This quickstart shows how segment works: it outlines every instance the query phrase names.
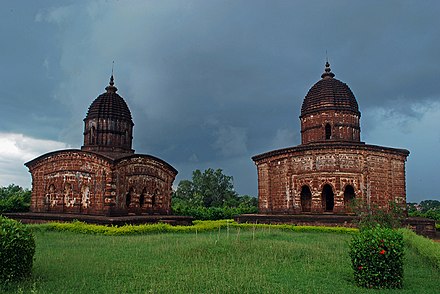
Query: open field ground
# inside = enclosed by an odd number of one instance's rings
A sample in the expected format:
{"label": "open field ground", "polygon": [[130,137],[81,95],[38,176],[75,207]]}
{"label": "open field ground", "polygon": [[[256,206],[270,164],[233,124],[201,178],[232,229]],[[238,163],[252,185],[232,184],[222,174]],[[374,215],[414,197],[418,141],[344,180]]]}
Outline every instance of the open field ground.
{"label": "open field ground", "polygon": [[[353,283],[348,252],[348,243],[351,237],[347,234],[290,232],[264,228],[240,230],[236,228],[212,232],[196,233],[171,233],[134,236],[116,236],[90,235],[67,232],[36,232],[37,250],[32,279],[21,284],[9,292],[38,293],[371,293],[371,290],[357,288]],[[404,289],[376,291],[374,293],[437,293],[440,276],[439,270],[427,264],[412,250],[408,249],[406,253]]]}

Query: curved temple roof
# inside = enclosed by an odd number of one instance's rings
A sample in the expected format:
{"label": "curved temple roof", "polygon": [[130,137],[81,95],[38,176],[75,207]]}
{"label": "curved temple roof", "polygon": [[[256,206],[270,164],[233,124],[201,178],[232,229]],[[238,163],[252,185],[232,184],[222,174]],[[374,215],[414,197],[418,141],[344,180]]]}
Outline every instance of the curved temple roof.
{"label": "curved temple roof", "polygon": [[93,118],[110,118],[123,120],[127,120],[131,121],[132,119],[131,113],[126,103],[123,98],[116,93],[117,89],[114,85],[113,74],[110,79],[109,86],[106,87],[106,92],[100,95],[93,101],[88,110],[85,120]]}
{"label": "curved temple roof", "polygon": [[350,111],[360,115],[358,104],[354,95],[348,86],[348,85],[334,78],[335,74],[331,72],[330,65],[327,61],[325,71],[321,76],[323,78],[313,85],[306,95],[301,108],[301,117],[305,115],[320,111],[331,109],[334,110],[341,110]]}

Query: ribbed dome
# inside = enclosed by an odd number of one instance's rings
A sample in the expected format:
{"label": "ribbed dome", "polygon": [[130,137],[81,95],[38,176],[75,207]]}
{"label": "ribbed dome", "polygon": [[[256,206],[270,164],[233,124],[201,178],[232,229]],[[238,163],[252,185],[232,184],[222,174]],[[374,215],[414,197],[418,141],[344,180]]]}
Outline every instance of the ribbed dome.
{"label": "ribbed dome", "polygon": [[344,110],[353,112],[360,115],[357,102],[350,88],[344,83],[334,78],[334,75],[331,71],[329,63],[327,61],[325,72],[321,75],[322,79],[311,87],[304,99],[301,110],[301,116],[325,110]]}
{"label": "ribbed dome", "polygon": [[88,110],[85,120],[93,118],[107,118],[123,120],[131,120],[132,118],[131,113],[126,103],[123,98],[116,93],[117,89],[114,85],[112,75],[110,85],[106,87],[106,92],[100,95],[93,101]]}
{"label": "ribbed dome", "polygon": [[87,151],[99,152],[116,157],[121,154],[134,153],[132,146],[133,123],[130,111],[124,99],[116,93],[117,89],[114,85],[114,80],[112,74],[109,85],[106,88],[106,92],[97,97],[90,106],[84,122],[84,144],[81,149]]}

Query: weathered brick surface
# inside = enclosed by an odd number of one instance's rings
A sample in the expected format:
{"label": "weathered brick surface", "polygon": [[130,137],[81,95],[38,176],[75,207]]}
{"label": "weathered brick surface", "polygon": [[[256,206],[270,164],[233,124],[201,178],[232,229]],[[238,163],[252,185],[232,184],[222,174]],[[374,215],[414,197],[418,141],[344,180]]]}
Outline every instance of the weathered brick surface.
{"label": "weathered brick surface", "polygon": [[66,150],[47,153],[25,164],[32,175],[31,212],[82,214],[89,215],[126,215],[130,213],[135,214],[170,214],[172,185],[177,172],[172,166],[160,159],[149,155],[135,154],[131,148],[132,144],[132,132],[133,124],[130,111],[124,100],[116,92],[112,76],[105,93],[96,98],[91,105],[84,121],[84,144],[80,150]]}
{"label": "weathered brick surface", "polygon": [[169,214],[171,210],[171,186],[177,173],[171,166],[159,159],[144,155],[131,155],[121,159],[114,160],[97,153],[75,150],[65,150],[47,154],[32,161],[27,164],[32,175],[32,183],[31,212],[47,212],[104,215],[122,215],[130,213]]}
{"label": "weathered brick surface", "polygon": [[357,102],[352,92],[346,84],[336,79],[327,61],[325,72],[320,80],[307,93],[301,108],[301,130],[302,144],[298,146],[269,152],[253,157],[258,170],[258,192],[260,213],[287,214],[316,213],[351,213],[349,203],[353,198],[360,199],[371,205],[381,208],[388,208],[390,202],[394,202],[404,207],[406,202],[405,173],[405,163],[410,151],[399,149],[369,145],[360,141],[360,115]]}
{"label": "weathered brick surface", "polygon": [[356,198],[364,200],[368,203],[387,208],[390,201],[395,202],[403,206],[406,202],[405,179],[405,162],[408,154],[406,150],[387,148],[372,145],[347,143],[324,143],[326,144],[303,145],[274,151],[256,156],[253,158],[257,166],[258,172],[258,178],[259,208],[261,213],[304,213],[304,198],[301,202],[301,194],[303,187],[307,187],[311,193],[311,213],[321,213],[326,210],[323,197],[323,190],[325,185],[329,185],[333,193],[334,206],[331,211],[335,213],[348,213],[348,200],[343,197],[348,186],[352,186]]}
{"label": "weathered brick surface", "polygon": [[[360,142],[360,134],[359,115],[346,111],[327,110],[322,112],[309,114],[301,117],[301,130],[302,144],[306,144],[315,142],[330,141],[347,141]],[[330,131],[329,138],[326,138],[325,126],[330,126]]]}

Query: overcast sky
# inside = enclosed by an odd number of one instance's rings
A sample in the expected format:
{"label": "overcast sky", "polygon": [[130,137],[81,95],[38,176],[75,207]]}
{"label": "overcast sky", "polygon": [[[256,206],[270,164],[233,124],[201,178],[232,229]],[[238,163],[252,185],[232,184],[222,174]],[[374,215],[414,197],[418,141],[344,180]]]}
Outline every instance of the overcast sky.
{"label": "overcast sky", "polygon": [[309,1],[245,0],[155,1],[2,1],[0,13],[0,186],[14,183],[30,188],[31,178],[23,163],[49,151],[67,148],[79,148],[82,144],[83,120],[90,104],[107,86],[114,60],[115,84],[131,109],[134,122],[134,148],[137,153],[147,153],[161,158],[173,165],[179,172],[175,185],[182,179],[190,179],[193,169],[220,168],[233,177],[236,190],[241,194],[257,195],[257,173],[251,156],[268,151],[300,144],[300,128],[299,119],[301,104],[310,87],[320,79],[326,58],[326,51],[336,78],[348,84],[356,97],[361,111],[361,140],[369,144],[409,149],[411,153],[407,162],[407,200],[413,202],[425,199],[440,199],[439,184],[440,144],[440,1]]}

